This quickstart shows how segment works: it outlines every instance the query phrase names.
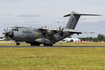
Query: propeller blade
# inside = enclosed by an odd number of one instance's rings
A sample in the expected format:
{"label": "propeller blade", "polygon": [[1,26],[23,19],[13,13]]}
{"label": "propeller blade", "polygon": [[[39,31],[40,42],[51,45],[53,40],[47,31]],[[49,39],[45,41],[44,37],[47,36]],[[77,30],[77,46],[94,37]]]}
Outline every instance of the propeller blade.
{"label": "propeller blade", "polygon": [[5,34],[7,33],[2,33]]}
{"label": "propeller blade", "polygon": [[61,35],[62,37],[63,33],[64,28],[59,27],[59,35]]}
{"label": "propeller blade", "polygon": [[8,31],[8,26],[7,28],[7,33]]}
{"label": "propeller blade", "polygon": [[62,28],[62,33],[64,29],[65,28]]}
{"label": "propeller blade", "polygon": [[6,32],[5,28],[4,31]]}
{"label": "propeller blade", "polygon": [[61,31],[61,27],[59,27],[59,31]]}

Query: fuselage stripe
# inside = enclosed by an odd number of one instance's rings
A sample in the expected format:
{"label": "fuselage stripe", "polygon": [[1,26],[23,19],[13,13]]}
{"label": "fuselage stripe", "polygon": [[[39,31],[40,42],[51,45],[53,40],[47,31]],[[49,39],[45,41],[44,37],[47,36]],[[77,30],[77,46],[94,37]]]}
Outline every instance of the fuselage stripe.
{"label": "fuselage stripe", "polygon": [[37,39],[37,32],[35,32],[36,36]]}

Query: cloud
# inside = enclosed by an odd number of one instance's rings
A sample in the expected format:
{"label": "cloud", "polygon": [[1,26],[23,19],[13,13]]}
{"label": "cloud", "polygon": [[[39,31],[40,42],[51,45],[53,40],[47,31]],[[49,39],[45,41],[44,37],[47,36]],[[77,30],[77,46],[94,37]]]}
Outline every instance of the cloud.
{"label": "cloud", "polygon": [[94,22],[92,23],[97,22],[99,21],[95,19],[94,19],[87,19],[82,22]]}
{"label": "cloud", "polygon": [[29,15],[23,14],[21,15],[16,16],[19,17],[38,17],[42,15],[35,15],[27,14]]}
{"label": "cloud", "polygon": [[91,18],[80,18],[80,21],[78,22],[90,23],[95,23],[99,22],[99,19],[94,18],[90,17]]}
{"label": "cloud", "polygon": [[40,24],[40,22],[38,21],[23,21],[24,24]]}
{"label": "cloud", "polygon": [[11,16],[11,14],[7,14],[9,15],[4,15],[7,16]]}
{"label": "cloud", "polygon": [[22,0],[0,0],[1,1],[13,2],[22,2]]}
{"label": "cloud", "polygon": [[14,18],[4,18],[4,20],[12,20],[16,18]]}

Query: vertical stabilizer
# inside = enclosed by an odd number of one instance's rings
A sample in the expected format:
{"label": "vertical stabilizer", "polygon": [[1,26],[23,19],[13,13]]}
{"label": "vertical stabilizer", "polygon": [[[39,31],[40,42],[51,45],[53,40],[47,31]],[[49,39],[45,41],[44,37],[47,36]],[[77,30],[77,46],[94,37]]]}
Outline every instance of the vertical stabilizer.
{"label": "vertical stabilizer", "polygon": [[72,13],[68,15],[66,15],[63,17],[69,16],[70,16],[70,17],[67,24],[65,28],[70,29],[75,29],[77,23],[80,17],[80,15],[73,15],[75,14],[79,14],[72,11]]}

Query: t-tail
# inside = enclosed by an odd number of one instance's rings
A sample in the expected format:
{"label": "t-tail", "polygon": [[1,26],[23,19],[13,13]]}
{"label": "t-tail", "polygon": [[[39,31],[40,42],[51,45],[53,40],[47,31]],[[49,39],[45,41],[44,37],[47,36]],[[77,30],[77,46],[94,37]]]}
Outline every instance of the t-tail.
{"label": "t-tail", "polygon": [[68,29],[75,29],[75,28],[80,17],[81,16],[99,16],[101,15],[93,14],[79,14],[73,11],[72,10],[71,14],[68,14],[63,17],[67,17],[70,16],[70,17],[65,28]]}

